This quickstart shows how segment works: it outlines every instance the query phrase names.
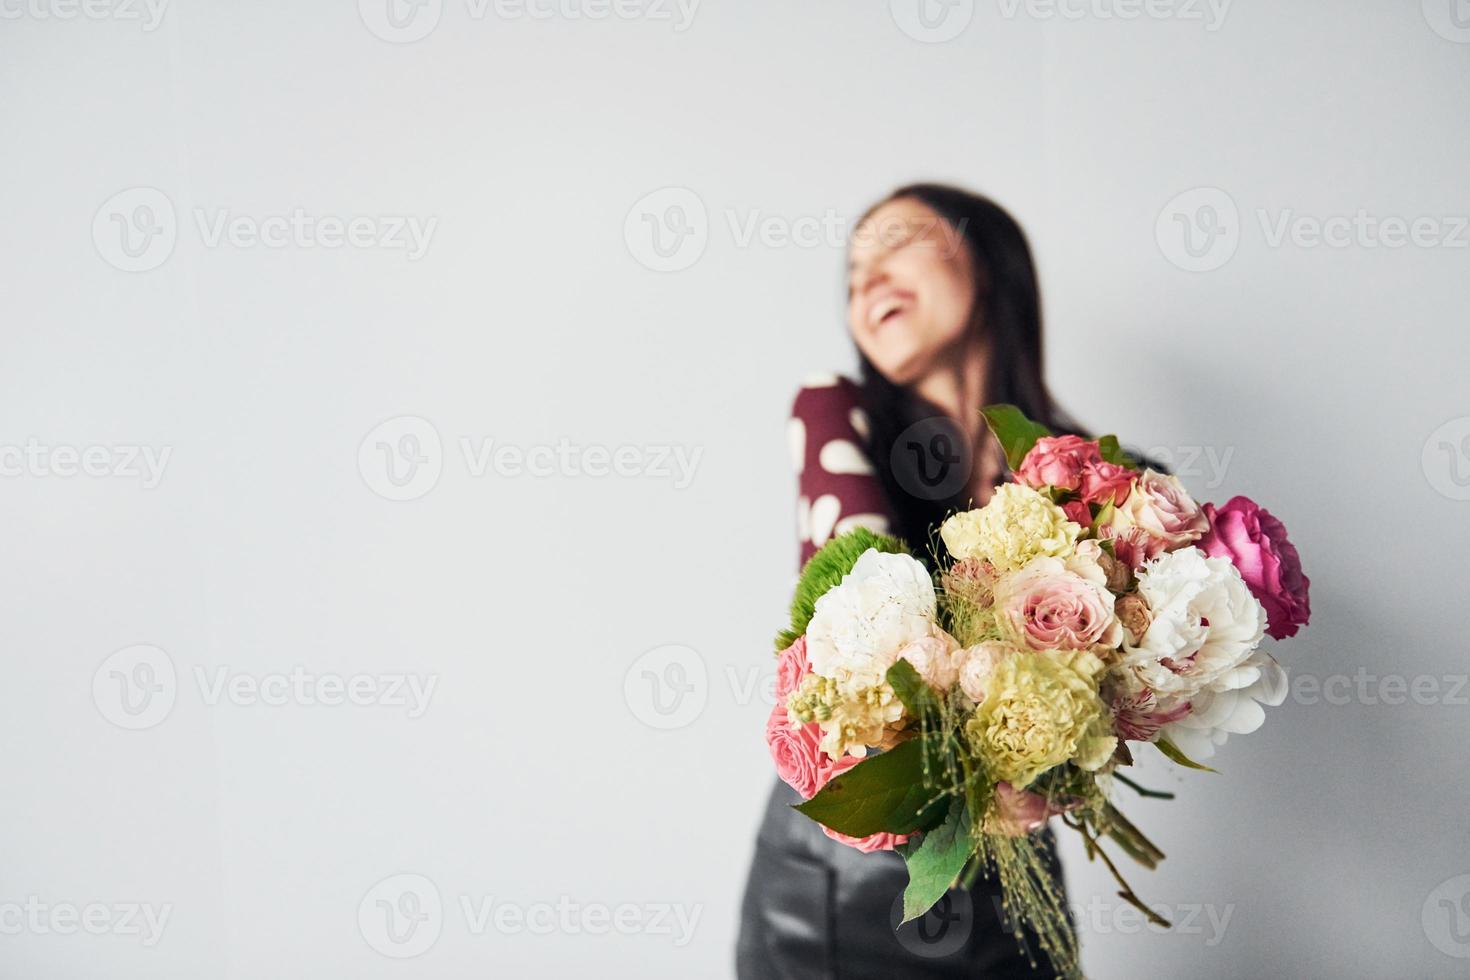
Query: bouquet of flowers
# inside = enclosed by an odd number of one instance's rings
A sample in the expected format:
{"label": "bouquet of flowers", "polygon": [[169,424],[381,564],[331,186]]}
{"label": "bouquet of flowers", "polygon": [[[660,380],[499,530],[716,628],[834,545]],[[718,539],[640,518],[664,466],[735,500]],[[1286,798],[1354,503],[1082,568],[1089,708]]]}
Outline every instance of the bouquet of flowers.
{"label": "bouquet of flowers", "polygon": [[832,539],[805,565],[793,600],[791,625],[778,636],[777,701],[765,733],[778,772],[806,801],[796,807],[832,837],[863,851],[899,849],[910,873],[903,897],[904,922],[921,916],[955,885],[968,885],[977,873],[997,874],[1018,940],[1028,926],[1061,975],[1080,975],[1075,934],[1048,864],[1043,827],[1057,815],[1117,877],[1121,895],[1157,924],[1168,925],[1137,898],[1106,851],[1114,848],[1150,869],[1164,856],[1112,802],[1119,783],[1148,796],[1171,796],[1144,789],[1124,775],[1138,743],[1151,743],[1176,764],[1199,770],[1228,735],[1253,732],[1287,693],[1285,671],[1260,645],[1264,636],[1289,637],[1309,620],[1308,580],[1279,520],[1243,496],[1218,507],[1195,503],[1176,478],[1138,465],[1112,437],[1055,436],[1011,405],[983,410],[1014,475],[979,509],[953,514],[938,529],[949,557],[932,572],[898,539],[858,529]]}

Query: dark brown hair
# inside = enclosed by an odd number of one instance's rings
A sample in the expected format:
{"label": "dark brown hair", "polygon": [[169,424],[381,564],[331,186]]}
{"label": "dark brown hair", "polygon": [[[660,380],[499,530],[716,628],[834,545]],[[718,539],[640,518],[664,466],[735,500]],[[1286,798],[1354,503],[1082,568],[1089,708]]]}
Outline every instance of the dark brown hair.
{"label": "dark brown hair", "polygon": [[[885,204],[900,199],[915,199],[938,213],[966,244],[978,283],[983,284],[970,315],[971,336],[984,339],[988,353],[983,389],[986,403],[1011,403],[1055,432],[1084,433],[1057,407],[1044,381],[1041,303],[1036,272],[1027,240],[1019,224],[1003,208],[985,197],[948,185],[920,183],[901,187],[869,209],[864,218]],[[971,447],[963,447],[963,478],[935,483],[928,468],[936,461],[925,456],[934,439],[943,428],[958,432],[941,410],[907,388],[887,380],[860,351],[863,401],[870,421],[872,458],[898,523],[893,530],[922,552],[930,540],[930,532],[951,512],[971,506],[968,491]]]}

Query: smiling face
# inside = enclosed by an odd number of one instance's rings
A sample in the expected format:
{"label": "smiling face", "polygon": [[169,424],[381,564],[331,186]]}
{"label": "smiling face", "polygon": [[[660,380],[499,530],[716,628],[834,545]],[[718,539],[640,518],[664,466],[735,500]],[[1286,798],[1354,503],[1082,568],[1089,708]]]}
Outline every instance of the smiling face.
{"label": "smiling face", "polygon": [[913,198],[901,198],[881,204],[855,230],[849,252],[848,326],[858,347],[877,370],[896,385],[912,385],[958,354],[966,339],[978,288],[969,249],[962,235],[927,205]]}

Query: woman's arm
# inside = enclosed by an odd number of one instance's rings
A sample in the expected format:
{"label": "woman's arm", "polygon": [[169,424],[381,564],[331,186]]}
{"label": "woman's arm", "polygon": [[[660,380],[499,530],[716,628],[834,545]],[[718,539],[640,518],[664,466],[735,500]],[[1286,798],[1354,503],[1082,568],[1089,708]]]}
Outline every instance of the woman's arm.
{"label": "woman's arm", "polygon": [[892,509],[871,462],[868,441],[868,421],[861,407],[859,386],[845,377],[812,378],[797,392],[788,424],[788,439],[798,479],[798,534],[802,564],[833,536],[860,525],[881,533],[888,533],[892,524]]}

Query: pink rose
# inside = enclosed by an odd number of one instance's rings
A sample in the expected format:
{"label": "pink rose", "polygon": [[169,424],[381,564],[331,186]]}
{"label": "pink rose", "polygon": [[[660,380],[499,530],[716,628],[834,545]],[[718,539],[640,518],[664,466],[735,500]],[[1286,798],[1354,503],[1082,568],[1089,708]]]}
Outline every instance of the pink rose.
{"label": "pink rose", "polygon": [[[883,832],[859,838],[841,834],[822,824],[823,833],[830,838],[866,853],[883,850],[891,850],[907,841],[910,835],[895,834]],[[823,768],[822,785],[864,760],[852,756],[846,756]]]}
{"label": "pink rose", "polygon": [[890,833],[880,833],[861,838],[857,838],[841,834],[821,824],[824,834],[830,838],[855,848],[864,853],[893,850],[897,846],[907,842],[909,835],[898,835]]}
{"label": "pink rose", "polygon": [[803,635],[779,655],[776,671],[776,687],[775,696],[778,703],[784,704],[792,693],[799,687],[803,679],[810,670],[805,651],[806,643]]}
{"label": "pink rose", "polygon": [[1085,529],[1090,527],[1093,521],[1092,515],[1087,503],[1081,500],[1071,500],[1062,504],[1061,506],[1068,519],[1080,525]]}
{"label": "pink rose", "polygon": [[821,731],[816,722],[792,726],[785,705],[777,703],[767,721],[765,738],[779,777],[806,799],[810,799],[831,776],[824,772],[830,768],[830,761],[820,749]]}
{"label": "pink rose", "polygon": [[960,664],[956,656],[959,650],[959,643],[945,631],[936,629],[934,633],[908,643],[898,652],[898,657],[909,662],[920,676],[931,688],[940,693],[946,692],[956,684]]}
{"label": "pink rose", "polygon": [[1114,613],[1115,598],[1106,586],[1086,579],[1068,570],[1060,559],[1037,557],[1020,570],[1006,577],[997,587],[997,608],[1014,636],[1033,650],[1081,650],[1098,643],[1115,647],[1122,639],[1122,628]]}
{"label": "pink rose", "polygon": [[1089,465],[1102,462],[1098,444],[1071,434],[1061,436],[1040,438],[1024,458],[1015,475],[1019,482],[1036,489],[1048,486],[1074,492],[1081,484],[1084,472]]}
{"label": "pink rose", "polygon": [[1229,558],[1267,613],[1266,633],[1280,640],[1295,635],[1299,627],[1307,624],[1310,616],[1309,580],[1303,573],[1298,552],[1288,539],[1285,527],[1266,510],[1244,496],[1236,496],[1218,509],[1207,503],[1203,511],[1210,525],[1209,532],[1198,544],[1210,556]]}
{"label": "pink rose", "polygon": [[1115,508],[1107,524],[1100,528],[1100,536],[1114,540],[1116,556],[1135,569],[1163,552],[1176,550],[1198,541],[1209,529],[1209,519],[1176,478],[1150,469],[1139,475],[1125,502]]}
{"label": "pink rose", "polygon": [[996,784],[996,808],[988,816],[985,829],[989,832],[1015,837],[1023,836],[1040,829],[1051,816],[1067,812],[1080,806],[1083,802],[1079,799],[1060,806],[1049,806],[1046,798],[1028,791],[1014,789],[1008,782],[1001,781]]}
{"label": "pink rose", "polygon": [[1084,470],[1081,483],[1078,489],[1083,500],[1088,503],[1101,505],[1112,499],[1116,505],[1124,502],[1128,498],[1136,473],[1126,467],[1104,461],[1100,461],[1091,465]]}

